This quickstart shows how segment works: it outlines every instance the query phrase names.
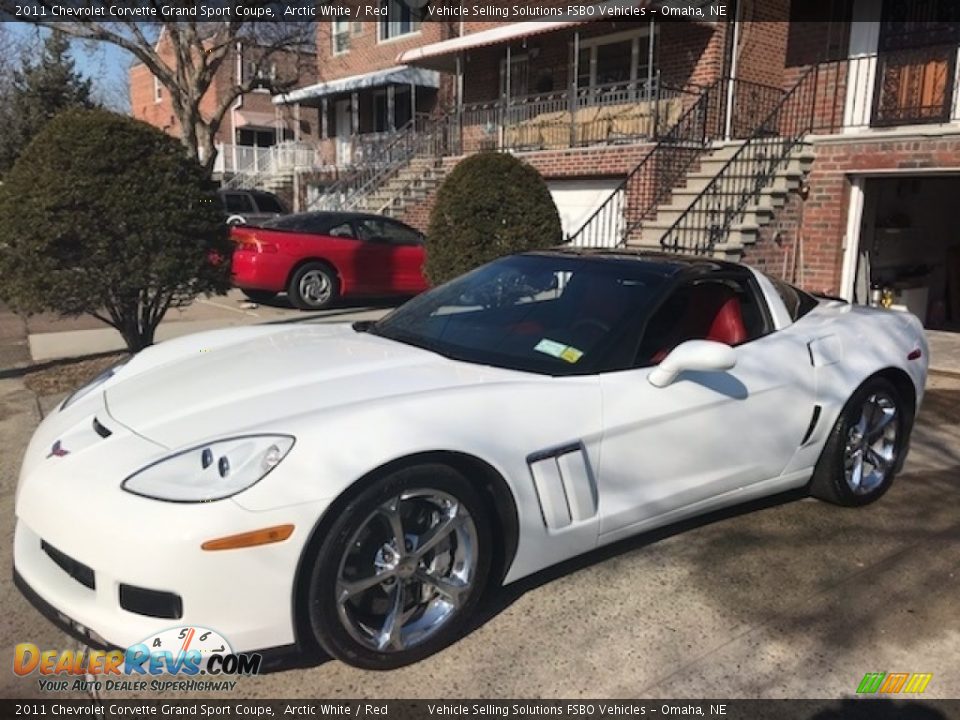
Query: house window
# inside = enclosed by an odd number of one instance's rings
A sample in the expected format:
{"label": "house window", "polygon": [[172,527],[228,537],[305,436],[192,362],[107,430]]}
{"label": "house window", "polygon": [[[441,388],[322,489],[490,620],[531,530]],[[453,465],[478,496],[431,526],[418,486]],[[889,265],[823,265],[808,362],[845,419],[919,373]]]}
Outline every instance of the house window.
{"label": "house window", "polygon": [[382,42],[420,31],[421,15],[419,10],[415,10],[410,7],[402,0],[381,0],[381,8],[386,8],[387,14],[386,18],[379,21],[378,26],[378,40]]}
{"label": "house window", "polygon": [[611,85],[642,84],[646,80],[649,69],[649,35],[645,28],[642,32],[630,31],[583,41],[580,46],[577,68],[577,86],[582,89],[591,89]]}
{"label": "house window", "polygon": [[349,52],[350,46],[350,21],[342,19],[332,21],[332,51],[333,55],[340,55]]}
{"label": "house window", "polygon": [[269,92],[269,87],[276,79],[277,72],[275,63],[271,62],[263,62],[259,63],[252,61],[248,63],[246,77],[254,80],[254,89]]}
{"label": "house window", "polygon": [[162,98],[163,87],[158,77],[153,77],[154,89],[154,98],[155,102],[161,102]]}

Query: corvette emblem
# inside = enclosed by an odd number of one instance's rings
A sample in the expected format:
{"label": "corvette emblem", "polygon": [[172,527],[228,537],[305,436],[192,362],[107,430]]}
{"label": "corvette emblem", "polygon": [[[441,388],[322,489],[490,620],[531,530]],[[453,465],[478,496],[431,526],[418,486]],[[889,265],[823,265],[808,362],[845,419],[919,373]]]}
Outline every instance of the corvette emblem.
{"label": "corvette emblem", "polygon": [[52,445],[50,453],[47,456],[47,458],[54,457],[62,457],[68,455],[69,451],[62,447],[62,444],[60,440],[58,440]]}

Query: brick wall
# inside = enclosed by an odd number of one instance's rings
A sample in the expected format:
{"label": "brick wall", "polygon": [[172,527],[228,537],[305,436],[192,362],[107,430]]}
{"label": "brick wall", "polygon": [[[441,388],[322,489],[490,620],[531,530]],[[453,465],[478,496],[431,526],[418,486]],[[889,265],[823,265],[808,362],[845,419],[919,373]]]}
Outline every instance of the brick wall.
{"label": "brick wall", "polygon": [[[159,99],[156,94],[154,76],[145,65],[139,63],[132,66],[128,73],[132,116],[150,124],[176,137],[180,136],[180,126],[173,109],[169,91],[161,86]],[[206,119],[213,115],[221,100],[238,83],[236,51],[231,48],[200,103],[200,112]],[[277,66],[278,78],[298,78],[297,85],[302,86],[315,82],[316,76],[315,60],[311,57],[290,53],[282,54],[278,53],[271,59]],[[252,113],[273,115],[275,111],[270,92],[254,92],[245,94],[238,109]],[[300,117],[300,135],[306,140],[319,137],[319,117],[314,110],[303,108]],[[231,112],[228,110],[216,135],[216,142],[233,143],[235,136]],[[174,66],[174,50],[164,35],[159,42],[157,50],[162,60],[169,66]],[[294,134],[296,123],[293,108],[281,108],[281,118],[285,126]]]}

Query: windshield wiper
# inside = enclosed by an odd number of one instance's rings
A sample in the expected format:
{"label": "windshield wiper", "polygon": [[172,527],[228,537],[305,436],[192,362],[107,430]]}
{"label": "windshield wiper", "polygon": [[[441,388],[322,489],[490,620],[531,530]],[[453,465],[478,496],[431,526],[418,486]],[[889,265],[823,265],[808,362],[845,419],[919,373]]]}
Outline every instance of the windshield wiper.
{"label": "windshield wiper", "polygon": [[362,333],[369,332],[374,325],[375,325],[375,321],[371,320],[361,320],[352,323],[352,329],[358,333]]}

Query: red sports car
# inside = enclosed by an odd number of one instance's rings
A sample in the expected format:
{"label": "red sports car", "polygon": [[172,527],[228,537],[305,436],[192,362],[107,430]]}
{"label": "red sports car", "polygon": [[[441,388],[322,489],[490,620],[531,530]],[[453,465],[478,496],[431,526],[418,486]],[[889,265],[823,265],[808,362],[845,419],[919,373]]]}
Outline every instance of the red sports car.
{"label": "red sports car", "polygon": [[269,221],[259,227],[235,226],[231,228],[232,237],[237,243],[232,262],[233,282],[254,302],[264,302],[281,292],[286,292],[292,305],[302,309],[318,310],[329,306],[339,298],[349,296],[414,295],[428,288],[428,284],[422,273],[424,258],[423,235],[414,229],[392,219],[369,214],[333,212],[313,212],[286,216]]}

